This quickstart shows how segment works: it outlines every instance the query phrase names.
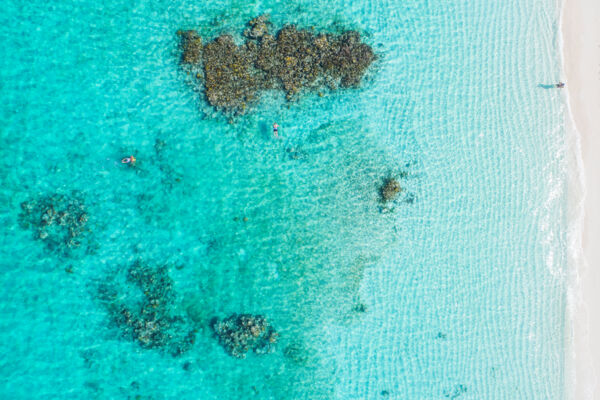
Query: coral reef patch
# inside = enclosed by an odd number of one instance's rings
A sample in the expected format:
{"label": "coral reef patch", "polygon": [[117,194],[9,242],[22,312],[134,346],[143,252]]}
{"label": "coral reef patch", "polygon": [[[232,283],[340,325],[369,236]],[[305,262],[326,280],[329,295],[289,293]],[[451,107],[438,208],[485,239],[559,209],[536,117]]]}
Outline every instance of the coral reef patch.
{"label": "coral reef patch", "polygon": [[[394,172],[389,172],[386,177],[383,178],[381,182],[377,187],[377,194],[380,212],[385,213],[393,212],[396,205],[402,203],[410,205],[415,202],[416,196],[414,192],[410,191],[410,180],[418,176],[407,170],[401,170]],[[409,168],[411,164],[407,163],[404,168]],[[401,186],[400,182],[402,179],[403,185]],[[409,190],[406,189],[408,185]]]}
{"label": "coral reef patch", "polygon": [[181,39],[181,46],[182,50],[181,61],[182,64],[195,64],[200,62],[202,50],[202,40],[196,31],[190,30],[185,31],[178,31],[177,33]]}
{"label": "coral reef patch", "polygon": [[[174,356],[181,355],[192,347],[195,341],[196,331],[183,316],[175,312],[176,306],[176,297],[173,287],[173,281],[169,275],[167,266],[163,265],[153,266],[137,260],[127,271],[126,284],[121,286],[117,282],[117,278],[109,283],[102,285],[100,298],[108,311],[111,319],[121,330],[124,336],[139,343],[143,348],[159,348],[165,350]],[[128,290],[130,286],[138,289],[134,291]]]}
{"label": "coral reef patch", "polygon": [[65,255],[70,255],[74,249],[81,246],[86,235],[89,231],[87,227],[88,217],[83,197],[80,193],[74,192],[69,195],[55,194],[47,195],[21,203],[20,223],[22,227],[30,229],[34,232],[35,239],[42,241],[49,250]]}
{"label": "coral reef patch", "polygon": [[388,178],[384,179],[383,185],[381,186],[379,191],[380,197],[380,202],[385,203],[392,201],[396,199],[401,190],[400,184],[398,180],[389,176]]}
{"label": "coral reef patch", "polygon": [[212,328],[219,342],[230,355],[237,358],[245,358],[247,352],[251,350],[257,354],[265,354],[273,351],[278,338],[278,334],[264,317],[260,315],[242,314],[233,314],[227,318],[220,320],[216,318],[212,320]]}
{"label": "coral reef patch", "polygon": [[361,41],[360,34],[355,31],[345,31],[340,34],[320,33],[298,28],[294,25],[286,25],[272,35],[269,31],[270,23],[266,14],[250,20],[244,32],[245,42],[238,46],[231,35],[223,34],[203,45],[198,33],[192,30],[178,31],[182,53],[181,62],[195,78],[195,84],[202,89],[209,104],[222,112],[230,114],[243,114],[250,104],[259,98],[260,90],[277,89],[284,91],[288,100],[293,100],[302,89],[318,89],[324,86],[332,90],[338,87],[350,87],[358,85],[366,71],[376,57],[371,47]]}

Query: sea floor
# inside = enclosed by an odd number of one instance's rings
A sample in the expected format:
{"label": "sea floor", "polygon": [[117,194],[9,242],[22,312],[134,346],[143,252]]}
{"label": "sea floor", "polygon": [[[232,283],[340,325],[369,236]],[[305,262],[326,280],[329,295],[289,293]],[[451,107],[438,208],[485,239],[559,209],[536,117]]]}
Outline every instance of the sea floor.
{"label": "sea floor", "polygon": [[[542,87],[558,80],[558,5],[552,1],[330,1],[74,1],[53,2],[6,0],[0,18],[0,134],[0,285],[0,398],[23,399],[564,399],[565,239],[565,163],[563,107],[559,91]],[[274,28],[290,23],[317,31],[357,30],[378,55],[358,88],[303,93],[292,103],[280,92],[269,91],[244,115],[231,119],[212,109],[192,86],[180,64],[177,29],[197,29],[205,39],[232,32],[238,41],[248,19],[269,12]],[[279,336],[272,352],[239,358],[229,355],[210,327],[233,314],[263,315]],[[49,231],[39,227],[49,203],[68,214],[76,236],[61,224]],[[379,190],[386,176],[398,178],[402,192],[384,211]],[[154,312],[161,318],[161,335],[149,342],[131,320],[147,322]],[[135,169],[119,163],[122,157],[135,154]],[[273,138],[271,124],[280,124],[279,138]]]}

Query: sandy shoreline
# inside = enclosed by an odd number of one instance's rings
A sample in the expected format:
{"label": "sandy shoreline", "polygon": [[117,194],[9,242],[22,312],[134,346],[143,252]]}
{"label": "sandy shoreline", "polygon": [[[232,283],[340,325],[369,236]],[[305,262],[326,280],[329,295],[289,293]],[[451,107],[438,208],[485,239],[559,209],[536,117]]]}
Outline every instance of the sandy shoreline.
{"label": "sandy shoreline", "polygon": [[600,220],[600,0],[564,0],[561,25],[563,44],[563,65],[566,83],[569,115],[567,124],[573,149],[573,167],[583,167],[582,174],[572,176],[569,189],[570,201],[569,218],[576,222],[583,211],[583,222],[573,224],[574,230],[569,241],[574,251],[570,258],[573,274],[569,304],[567,371],[568,399],[600,399],[599,376],[600,372],[600,304]]}

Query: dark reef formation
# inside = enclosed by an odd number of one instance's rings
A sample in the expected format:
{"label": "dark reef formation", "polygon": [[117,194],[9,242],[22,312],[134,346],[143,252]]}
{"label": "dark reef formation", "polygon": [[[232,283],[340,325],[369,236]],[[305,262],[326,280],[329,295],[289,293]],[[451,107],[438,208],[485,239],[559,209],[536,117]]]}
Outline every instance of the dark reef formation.
{"label": "dark reef formation", "polygon": [[195,339],[195,331],[183,317],[174,312],[175,304],[175,294],[173,290],[173,282],[170,277],[166,266],[151,266],[137,260],[127,271],[126,282],[133,285],[138,289],[137,293],[131,293],[125,289],[121,290],[115,283],[104,285],[101,292],[101,299],[109,312],[111,318],[122,331],[125,337],[135,340],[144,348],[162,348],[174,356],[181,355],[193,346]]}
{"label": "dark reef formation", "polygon": [[257,354],[265,354],[274,350],[274,346],[278,338],[278,333],[274,330],[263,316],[246,314],[234,314],[224,320],[213,319],[212,324],[212,328],[217,338],[228,354],[238,358],[245,358],[247,352],[251,350]]}
{"label": "dark reef formation", "polygon": [[179,31],[178,34],[181,39],[181,46],[183,50],[181,58],[181,64],[195,64],[200,62],[202,51],[202,40],[200,36],[196,32],[192,30],[186,31]]}
{"label": "dark reef formation", "polygon": [[363,75],[376,57],[371,47],[361,41],[359,32],[347,31],[340,34],[320,33],[316,34],[311,31],[300,29],[293,25],[287,25],[273,35],[269,33],[269,25],[268,16],[264,15],[250,21],[244,33],[246,40],[242,45],[237,45],[232,36],[224,34],[203,45],[200,36],[194,31],[179,31],[182,53],[181,62],[194,76],[198,85],[203,86],[206,99],[212,106],[226,113],[235,114],[244,113],[248,106],[257,99],[261,90],[278,89],[285,91],[288,100],[293,100],[302,89],[316,89],[325,86],[333,90],[339,86],[349,87],[358,85]]}
{"label": "dark reef formation", "polygon": [[43,241],[48,249],[63,254],[69,254],[75,248],[79,247],[88,231],[86,227],[88,220],[88,216],[82,194],[74,192],[70,195],[54,194],[41,197],[21,203],[20,223],[23,227],[33,230],[36,239]]}
{"label": "dark reef formation", "polygon": [[206,98],[211,105],[224,110],[234,109],[242,111],[248,103],[257,98],[257,93],[260,88],[260,80],[258,75],[253,72],[252,65],[256,54],[250,48],[236,45],[232,36],[223,35],[210,42],[203,48],[204,76],[204,86]]}
{"label": "dark reef formation", "polygon": [[381,202],[384,203],[390,202],[395,200],[400,192],[401,188],[399,183],[397,179],[390,177],[384,179],[383,185],[380,188],[379,193]]}

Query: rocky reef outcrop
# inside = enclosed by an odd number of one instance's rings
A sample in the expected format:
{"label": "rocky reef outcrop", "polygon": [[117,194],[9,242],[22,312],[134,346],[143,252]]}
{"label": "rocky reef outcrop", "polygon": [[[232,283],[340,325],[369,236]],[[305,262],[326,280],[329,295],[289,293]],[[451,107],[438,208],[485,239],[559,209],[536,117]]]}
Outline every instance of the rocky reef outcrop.
{"label": "rocky reef outcrop", "polygon": [[68,255],[74,249],[80,246],[87,233],[88,216],[83,196],[77,192],[66,195],[57,193],[43,196],[21,203],[20,223],[25,228],[32,229],[35,238],[43,242],[49,250]]}
{"label": "rocky reef outcrop", "polygon": [[202,40],[196,31],[192,30],[188,30],[186,31],[179,31],[176,33],[180,36],[182,53],[181,56],[181,64],[194,64],[199,63],[201,58],[202,52]]}
{"label": "rocky reef outcrop", "polygon": [[231,35],[224,34],[203,44],[196,31],[179,31],[180,45],[182,51],[181,62],[195,78],[195,84],[204,92],[207,102],[217,109],[229,114],[243,114],[251,104],[260,97],[260,92],[269,89],[278,89],[284,91],[288,100],[292,100],[303,90],[318,89],[325,86],[332,90],[341,87],[349,87],[358,85],[371,63],[377,58],[371,47],[361,41],[360,34],[355,31],[345,31],[340,34],[326,33],[316,33],[311,30],[299,29],[294,25],[286,25],[272,34],[270,30],[270,24],[267,14],[251,20],[243,33],[246,41],[238,46]]}
{"label": "rocky reef outcrop", "polygon": [[229,355],[238,358],[245,358],[247,353],[251,351],[257,354],[265,354],[273,351],[278,338],[278,334],[263,316],[259,315],[243,314],[233,314],[227,318],[220,320],[216,318],[212,320],[212,329],[219,342]]}
{"label": "rocky reef outcrop", "polygon": [[167,351],[174,356],[181,355],[193,346],[195,339],[195,331],[184,317],[176,312],[175,295],[173,288],[173,282],[169,275],[167,266],[162,265],[154,266],[137,260],[128,270],[125,278],[126,286],[133,286],[139,290],[133,291],[127,287],[117,284],[118,278],[102,286],[101,299],[105,305],[113,322],[121,329],[123,336],[137,342],[144,348],[159,348]]}
{"label": "rocky reef outcrop", "polygon": [[400,184],[398,180],[391,177],[387,177],[384,181],[379,190],[380,201],[383,203],[394,201],[397,197],[401,190]]}

